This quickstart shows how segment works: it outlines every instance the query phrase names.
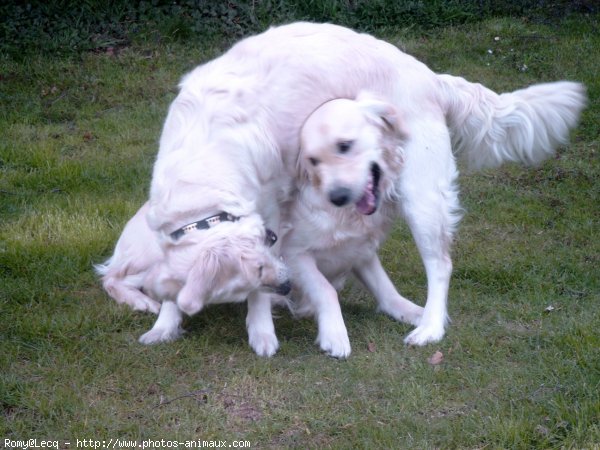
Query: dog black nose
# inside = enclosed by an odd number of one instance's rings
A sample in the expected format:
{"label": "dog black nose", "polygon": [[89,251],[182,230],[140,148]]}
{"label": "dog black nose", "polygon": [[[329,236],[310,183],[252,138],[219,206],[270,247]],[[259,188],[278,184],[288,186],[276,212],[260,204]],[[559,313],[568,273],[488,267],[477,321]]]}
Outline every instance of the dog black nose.
{"label": "dog black nose", "polygon": [[334,205],[338,206],[342,206],[346,204],[350,201],[351,195],[351,190],[345,187],[339,187],[334,189],[329,192],[329,199]]}
{"label": "dog black nose", "polygon": [[279,285],[275,290],[276,293],[282,295],[288,295],[291,290],[291,284],[289,280]]}

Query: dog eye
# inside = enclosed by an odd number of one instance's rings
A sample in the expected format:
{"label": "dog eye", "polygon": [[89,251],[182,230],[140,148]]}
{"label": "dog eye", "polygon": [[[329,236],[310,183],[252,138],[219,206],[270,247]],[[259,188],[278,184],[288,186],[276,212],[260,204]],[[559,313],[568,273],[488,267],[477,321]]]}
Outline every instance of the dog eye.
{"label": "dog eye", "polygon": [[259,278],[262,278],[264,266],[262,265],[260,265],[259,268]]}
{"label": "dog eye", "polygon": [[352,146],[354,142],[355,141],[342,141],[337,143],[337,145],[339,153],[341,153],[343,154],[348,152]]}
{"label": "dog eye", "polygon": [[267,228],[266,230],[265,243],[268,247],[272,247],[277,241],[277,237],[276,233],[271,230]]}
{"label": "dog eye", "polygon": [[309,157],[308,159],[312,166],[317,166],[320,162],[321,161],[313,157]]}

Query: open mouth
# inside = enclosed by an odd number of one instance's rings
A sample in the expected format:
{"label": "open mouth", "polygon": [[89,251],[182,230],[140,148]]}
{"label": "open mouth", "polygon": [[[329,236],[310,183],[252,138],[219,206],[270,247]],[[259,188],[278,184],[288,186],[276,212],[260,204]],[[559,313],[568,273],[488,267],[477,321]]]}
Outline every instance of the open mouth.
{"label": "open mouth", "polygon": [[355,204],[358,212],[364,215],[372,215],[377,209],[379,201],[379,183],[381,175],[381,167],[376,163],[372,163],[370,173],[370,177],[362,196]]}

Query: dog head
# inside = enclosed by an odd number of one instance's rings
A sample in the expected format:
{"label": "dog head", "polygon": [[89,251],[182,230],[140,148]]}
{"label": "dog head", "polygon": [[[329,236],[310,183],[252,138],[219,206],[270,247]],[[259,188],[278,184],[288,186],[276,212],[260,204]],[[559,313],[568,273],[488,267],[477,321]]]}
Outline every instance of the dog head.
{"label": "dog head", "polygon": [[220,224],[209,230],[196,231],[185,236],[182,243],[167,253],[169,268],[177,270],[178,264],[182,271],[187,273],[184,283],[177,296],[177,305],[185,313],[190,315],[198,313],[206,304],[244,301],[249,294],[257,290],[269,290],[286,296],[290,288],[287,268],[279,258],[270,250],[277,238],[273,232],[266,229],[258,215],[251,215],[234,222]]}
{"label": "dog head", "polygon": [[345,99],[335,99],[324,104],[312,113],[306,121],[301,131],[301,149],[299,157],[299,171],[334,205],[340,207],[353,204],[359,213],[366,215],[372,214],[377,210],[382,193],[388,193],[392,186],[392,176],[397,175],[402,165],[402,144],[407,135],[402,127],[397,110],[391,104],[381,101],[366,93],[361,93],[355,100]]}

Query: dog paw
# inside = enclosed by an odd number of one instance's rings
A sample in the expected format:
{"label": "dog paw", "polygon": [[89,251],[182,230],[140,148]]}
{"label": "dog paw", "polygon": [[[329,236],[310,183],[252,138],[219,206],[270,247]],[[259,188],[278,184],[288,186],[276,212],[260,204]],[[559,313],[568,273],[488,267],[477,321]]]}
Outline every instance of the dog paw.
{"label": "dog paw", "polygon": [[164,342],[171,342],[176,340],[183,335],[184,331],[180,326],[175,328],[154,328],[142,335],[138,340],[141,344],[148,345],[156,344]]}
{"label": "dog paw", "polygon": [[249,343],[251,347],[257,355],[264,357],[270,357],[275,354],[279,347],[279,343],[277,338],[274,333],[264,332],[249,332]]}
{"label": "dog paw", "polygon": [[132,306],[133,310],[138,311],[146,312],[146,311],[150,312],[154,314],[158,314],[161,307],[160,303],[153,300],[135,300]]}
{"label": "dog paw", "polygon": [[434,343],[439,341],[443,338],[444,334],[444,327],[442,326],[426,325],[416,327],[404,340],[405,344],[410,345],[419,346],[423,346],[430,343]]}
{"label": "dog paw", "polygon": [[404,299],[404,301],[388,305],[380,305],[380,310],[390,316],[394,319],[401,322],[410,324],[415,326],[419,325],[423,314],[424,308]]}
{"label": "dog paw", "polygon": [[351,347],[348,335],[345,330],[339,330],[336,332],[319,333],[317,341],[322,351],[334,358],[345,359],[351,354]]}

